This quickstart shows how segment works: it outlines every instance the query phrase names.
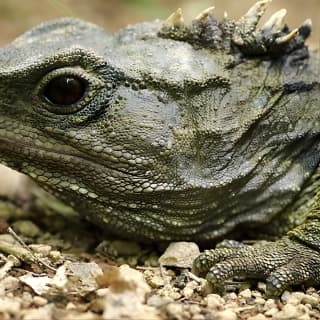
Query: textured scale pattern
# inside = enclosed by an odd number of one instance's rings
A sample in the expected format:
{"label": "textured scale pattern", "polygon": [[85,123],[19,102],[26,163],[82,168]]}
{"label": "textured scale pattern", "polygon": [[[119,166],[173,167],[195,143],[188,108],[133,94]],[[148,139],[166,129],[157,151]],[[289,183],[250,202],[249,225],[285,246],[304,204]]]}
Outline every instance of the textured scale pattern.
{"label": "textured scale pattern", "polygon": [[224,239],[280,239],[274,242],[261,242],[249,247],[233,242],[226,242],[215,250],[205,252],[195,262],[195,271],[205,275],[218,290],[226,279],[241,276],[267,279],[268,293],[277,295],[289,285],[307,283],[318,284],[320,267],[319,212],[320,114],[319,53],[310,53],[305,42],[311,31],[311,21],[307,20],[300,26],[291,30],[284,22],[286,9],[275,12],[262,27],[257,25],[271,0],[258,1],[239,21],[225,17],[222,22],[214,19],[214,7],[203,11],[190,23],[186,25],[181,8],[164,21],[147,22],[109,33],[93,24],[75,19],[50,21],[34,28],[0,50],[0,158],[3,163],[30,176],[44,188],[105,230],[123,237],[147,241],[190,240],[205,244]]}

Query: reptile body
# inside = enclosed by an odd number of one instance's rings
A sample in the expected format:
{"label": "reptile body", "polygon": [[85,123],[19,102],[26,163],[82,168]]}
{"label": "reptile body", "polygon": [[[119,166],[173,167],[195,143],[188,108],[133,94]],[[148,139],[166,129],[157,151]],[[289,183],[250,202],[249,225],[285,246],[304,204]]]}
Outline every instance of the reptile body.
{"label": "reptile body", "polygon": [[257,2],[239,21],[226,18],[220,23],[213,16],[211,8],[203,12],[189,25],[185,25],[180,9],[166,20],[138,24],[114,33],[109,33],[92,24],[75,19],[65,19],[48,22],[33,29],[0,50],[0,158],[5,164],[30,176],[44,188],[73,207],[87,218],[105,229],[124,237],[142,240],[190,240],[204,243],[225,238],[260,239],[280,238],[280,240],[248,247],[230,242],[213,251],[207,251],[196,260],[195,267],[201,273],[208,273],[207,279],[217,286],[226,279],[238,275],[267,278],[269,294],[279,294],[287,285],[305,283],[318,284],[320,279],[320,237],[319,190],[320,134],[319,54],[309,52],[305,42],[312,28],[309,19],[299,28],[291,31],[283,22],[285,9],[275,13],[261,29],[256,27],[270,0]]}

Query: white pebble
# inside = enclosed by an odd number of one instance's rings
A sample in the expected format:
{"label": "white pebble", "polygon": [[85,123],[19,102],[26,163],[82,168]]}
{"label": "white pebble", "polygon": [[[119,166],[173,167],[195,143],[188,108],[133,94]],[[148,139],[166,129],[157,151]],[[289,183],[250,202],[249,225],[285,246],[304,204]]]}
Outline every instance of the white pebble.
{"label": "white pebble", "polygon": [[302,292],[290,292],[286,291],[282,294],[281,299],[285,304],[297,305],[300,304],[303,299],[305,296],[306,295]]}
{"label": "white pebble", "polygon": [[230,310],[223,310],[225,311],[221,311],[217,312],[215,320],[237,320],[237,316],[236,313]]}
{"label": "white pebble", "polygon": [[[266,310],[266,312],[264,313],[267,317],[271,317],[273,318],[279,311],[277,307],[273,307],[271,308]],[[264,309],[266,309],[265,307]]]}
{"label": "white pebble", "polygon": [[247,299],[252,297],[252,293],[250,289],[246,289],[242,291],[239,293],[239,297],[240,296],[244,298]]}
{"label": "white pebble", "polygon": [[207,304],[208,308],[213,309],[218,309],[222,307],[225,303],[225,301],[220,295],[214,294],[209,294],[204,298],[204,302]]}
{"label": "white pebble", "polygon": [[258,314],[254,316],[248,317],[247,320],[265,320],[267,319],[264,315],[260,313],[261,314]]}
{"label": "white pebble", "polygon": [[33,304],[39,307],[42,306],[46,305],[48,303],[47,299],[44,298],[40,296],[34,296],[33,299],[33,301],[31,302],[35,303]]}
{"label": "white pebble", "polygon": [[320,301],[319,296],[315,295],[309,295],[307,294],[303,297],[302,302],[302,303],[306,304],[310,304],[313,307],[315,307],[319,305]]}

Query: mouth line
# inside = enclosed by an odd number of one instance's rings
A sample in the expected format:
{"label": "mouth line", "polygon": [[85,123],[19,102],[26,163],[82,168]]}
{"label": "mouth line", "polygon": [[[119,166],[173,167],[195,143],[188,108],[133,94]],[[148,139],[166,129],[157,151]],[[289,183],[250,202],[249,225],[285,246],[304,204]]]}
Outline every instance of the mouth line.
{"label": "mouth line", "polygon": [[[71,149],[70,152],[55,149],[51,149],[47,147],[32,145],[26,142],[23,142],[13,137],[4,137],[0,136],[0,149],[1,147],[1,142],[12,145],[17,146],[22,152],[25,150],[31,151],[34,150],[33,155],[39,154],[39,151],[42,152],[44,151],[48,157],[44,157],[50,159],[49,154],[55,155],[59,155],[78,160],[75,162],[81,161],[88,162],[92,166],[96,166],[109,169],[124,175],[128,176],[137,177],[128,171],[124,171],[118,168],[111,167],[100,161],[96,157],[94,160],[86,155],[82,152],[78,150],[68,146]],[[7,149],[9,148],[4,147]]]}
{"label": "mouth line", "polygon": [[[126,171],[110,166],[99,159],[99,157],[93,158],[73,147],[66,145],[71,150],[60,150],[57,148],[50,148],[43,146],[34,145],[27,141],[19,140],[15,137],[11,136],[7,137],[0,136],[0,148],[8,149],[17,148],[22,155],[26,153],[26,151],[30,151],[29,155],[38,157],[41,152],[41,158],[49,160],[54,160],[54,156],[59,155],[66,159],[73,159],[72,162],[76,165],[81,162],[88,164],[88,167],[96,167],[113,171],[126,177],[130,176],[136,179],[138,176],[128,171]],[[190,197],[195,196],[196,198],[195,202],[191,206],[192,208],[197,209],[207,203],[206,201],[204,204],[202,197],[198,198],[199,194],[203,194],[203,189],[197,185],[196,190],[192,190]],[[174,191],[180,193],[190,192],[190,187],[195,187],[187,184],[180,188],[179,187],[174,190],[166,190],[166,192],[174,193]],[[212,192],[222,188],[221,184],[219,187],[213,186],[205,190],[208,192]],[[239,178],[247,180],[251,172],[256,167],[254,167],[244,176]],[[154,191],[155,192],[149,192],[144,194],[146,198],[153,197],[153,194],[158,192]],[[172,194],[172,197],[167,194],[170,201],[176,197],[176,194]],[[180,207],[184,208],[185,204],[185,199],[183,199],[183,203]],[[223,187],[228,187],[229,183]],[[176,201],[176,204],[179,208],[179,205]],[[190,202],[187,207],[190,208]],[[137,196],[134,192],[132,195]],[[207,202],[211,203],[211,201]]]}
{"label": "mouth line", "polygon": [[[24,154],[28,153],[28,156],[41,158],[45,160],[55,160],[57,155],[62,156],[67,162],[72,163],[76,166],[81,162],[83,164],[88,167],[98,168],[97,171],[101,171],[101,167],[105,171],[106,169],[115,172],[115,174],[121,174],[124,178],[130,176],[136,179],[137,175],[120,169],[111,167],[106,164],[101,162],[98,158],[94,159],[78,150],[72,148],[74,147],[66,146],[71,150],[59,150],[59,147],[54,148],[50,148],[43,146],[39,146],[27,141],[19,140],[14,137],[6,137],[0,136],[0,150],[9,150],[16,149],[20,154],[20,160]],[[161,190],[160,194],[158,189],[152,192],[142,193],[146,200],[154,199],[155,195],[164,196],[166,200],[162,200],[164,205],[161,209],[172,209],[172,201],[174,201],[175,208],[183,211],[186,209],[198,210],[204,206],[209,204],[213,201],[208,199],[208,197],[203,197],[203,190],[197,188],[196,190],[189,190],[190,186],[167,190]],[[141,192],[135,193],[126,193],[127,201],[136,201],[136,196],[140,197],[142,194]],[[191,198],[195,198],[191,203],[184,198],[185,192],[188,192]],[[24,161],[28,163],[33,162],[25,158]],[[207,190],[209,193],[213,192],[213,190]],[[61,163],[61,167],[64,167],[63,163]],[[120,176],[119,179],[123,179]]]}

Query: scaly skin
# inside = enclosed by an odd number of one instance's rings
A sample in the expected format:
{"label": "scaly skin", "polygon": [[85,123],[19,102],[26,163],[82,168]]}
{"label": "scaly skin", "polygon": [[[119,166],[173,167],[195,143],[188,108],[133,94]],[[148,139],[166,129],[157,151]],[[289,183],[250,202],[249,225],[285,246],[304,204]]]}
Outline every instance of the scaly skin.
{"label": "scaly skin", "polygon": [[211,10],[202,14],[189,26],[184,25],[179,10],[165,22],[144,23],[110,34],[94,25],[74,19],[65,19],[46,23],[31,30],[0,51],[0,157],[5,164],[31,176],[39,184],[101,227],[124,237],[145,240],[189,240],[203,242],[231,237],[240,239],[282,237],[278,242],[259,243],[254,247],[220,248],[203,254],[194,263],[198,272],[208,273],[208,280],[218,287],[225,279],[240,275],[267,278],[269,294],[279,294],[288,284],[319,283],[320,258],[318,182],[320,155],[320,126],[319,61],[317,53],[309,54],[304,42],[310,32],[310,22],[291,32],[280,24],[284,11],[277,13],[262,30],[255,28],[269,0],[259,1],[240,21],[226,20],[220,23],[213,18]]}

